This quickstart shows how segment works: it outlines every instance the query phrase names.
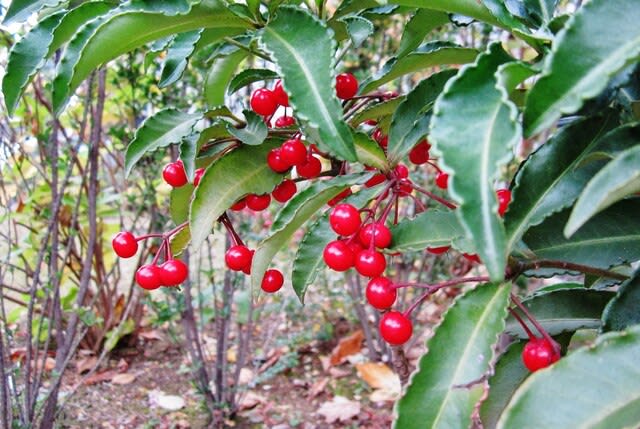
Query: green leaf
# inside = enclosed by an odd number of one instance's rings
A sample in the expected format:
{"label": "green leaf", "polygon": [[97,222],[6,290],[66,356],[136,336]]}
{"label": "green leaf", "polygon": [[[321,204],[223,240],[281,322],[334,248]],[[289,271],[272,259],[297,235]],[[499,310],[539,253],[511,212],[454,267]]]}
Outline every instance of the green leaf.
{"label": "green leaf", "polygon": [[158,85],[161,89],[176,82],[182,75],[188,64],[188,60],[194,51],[197,42],[200,40],[203,30],[196,30],[194,31],[182,33],[177,35],[170,44],[163,66],[160,81]]}
{"label": "green leaf", "polygon": [[240,89],[255,82],[271,80],[278,78],[278,74],[271,70],[265,69],[247,69],[234,76],[230,83],[229,82],[227,93],[232,94]]}
{"label": "green leaf", "polygon": [[209,234],[215,221],[233,204],[242,197],[250,193],[261,194],[269,192],[281,181],[282,175],[272,171],[266,162],[267,153],[275,147],[279,146],[280,141],[272,140],[258,146],[243,146],[231,152],[207,168],[196,190],[190,209],[190,225],[193,248],[199,248]]}
{"label": "green leaf", "polygon": [[447,211],[429,210],[411,219],[404,219],[397,224],[391,227],[393,240],[389,249],[391,252],[421,251],[429,247],[439,247],[451,245],[454,239],[464,236],[465,232],[456,215],[453,211]]}
{"label": "green leaf", "polygon": [[170,194],[170,210],[171,218],[176,225],[181,224],[188,220],[189,212],[189,206],[195,187],[190,183],[177,188],[173,188]]}
{"label": "green leaf", "polygon": [[602,330],[605,332],[623,330],[633,325],[640,324],[640,313],[638,310],[640,307],[640,271],[638,271],[620,287],[615,297],[608,304],[603,313],[603,323]]}
{"label": "green leaf", "polygon": [[427,44],[415,51],[401,58],[394,58],[388,61],[377,75],[370,81],[364,82],[360,92],[365,94],[379,87],[384,84],[404,75],[421,71],[428,68],[445,64],[463,64],[471,62],[477,57],[478,51],[474,49],[458,47],[447,45],[442,46],[440,45]]}
{"label": "green leaf", "polygon": [[424,117],[425,113],[430,110],[433,104],[442,91],[447,81],[456,74],[456,70],[447,70],[442,72],[435,74],[422,81],[407,95],[405,99],[398,107],[393,115],[389,132],[389,137],[387,151],[387,155],[391,164],[394,165],[405,157],[405,156],[423,136],[412,133],[412,130],[419,120]]}
{"label": "green leaf", "polygon": [[438,11],[427,9],[418,9],[416,12],[405,25],[397,55],[398,58],[405,56],[418,47],[429,33],[435,29],[450,22],[448,14]]}
{"label": "green leaf", "polygon": [[636,326],[625,332],[608,334],[600,337],[593,346],[584,347],[566,356],[550,368],[538,371],[526,380],[516,393],[498,423],[498,429],[517,428],[522,429],[555,428],[625,428],[636,427],[640,419],[640,368],[637,364],[640,353],[640,327]]}
{"label": "green leaf", "polygon": [[496,26],[505,28],[480,1],[474,0],[392,0],[388,3],[414,7],[425,8],[454,14],[458,14],[479,20]]}
{"label": "green leaf", "polygon": [[593,0],[586,3],[571,17],[564,30],[556,37],[551,55],[546,58],[542,76],[536,83],[528,95],[524,118],[525,136],[532,136],[548,127],[563,114],[576,112],[583,104],[585,100],[595,97],[606,87],[610,78],[640,54],[640,28],[637,24],[640,19],[640,8],[635,0],[619,0],[614,9],[608,0]]}
{"label": "green leaf", "polygon": [[204,92],[205,98],[209,106],[216,106],[224,104],[225,100],[225,94],[229,83],[238,66],[249,54],[243,50],[238,50],[228,55],[219,57],[213,61],[206,78]]}
{"label": "green leaf", "polygon": [[387,117],[393,114],[393,113],[397,107],[405,98],[404,96],[400,96],[373,105],[360,111],[349,121],[350,125],[355,127],[365,121],[371,119],[379,120]]}
{"label": "green leaf", "polygon": [[550,22],[553,16],[558,0],[523,0],[522,5],[525,12],[524,14],[517,14],[517,15],[538,25],[547,24]]}
{"label": "green leaf", "polygon": [[391,168],[384,152],[378,143],[372,140],[367,134],[360,132],[354,132],[354,141],[357,157],[359,162],[365,165],[377,168],[382,171],[387,171]]}
{"label": "green leaf", "polygon": [[174,256],[179,256],[189,245],[191,239],[189,226],[187,225],[176,234],[171,237],[170,241],[171,251]]}
{"label": "green leaf", "polygon": [[521,37],[525,37],[529,36],[529,29],[513,15],[511,13],[505,5],[504,0],[481,0],[482,4],[506,27],[516,34]]}
{"label": "green leaf", "polygon": [[268,134],[268,129],[262,118],[252,111],[244,110],[243,112],[247,123],[244,128],[234,128],[231,124],[227,124],[227,131],[245,144],[250,145],[259,145],[263,143]]}
{"label": "green leaf", "polygon": [[342,108],[335,94],[334,54],[335,42],[331,36],[331,31],[320,21],[305,11],[289,7],[283,7],[278,10],[277,17],[264,28],[260,38],[261,45],[273,58],[283,82],[283,87],[289,95],[289,100],[306,133],[310,135],[333,154],[342,159],[352,161],[357,160],[350,128],[342,121]]}
{"label": "green leaf", "polygon": [[367,9],[374,8],[384,5],[385,2],[381,0],[344,0],[336,10],[331,20],[335,20],[343,16],[354,13],[358,13]]}
{"label": "green leaf", "polygon": [[[601,325],[602,311],[615,294],[611,292],[580,288],[561,288],[553,290],[536,293],[522,302],[550,335],[555,335],[566,332],[573,332],[579,329],[598,329]],[[510,314],[506,326],[506,332],[524,340],[528,337],[517,320]],[[521,317],[525,319],[520,312]]]}
{"label": "green leaf", "polygon": [[24,21],[31,15],[46,7],[52,7],[62,3],[64,0],[12,0],[5,15],[3,22],[4,26]]}
{"label": "green leaf", "polygon": [[435,144],[435,151],[442,153],[441,164],[443,170],[450,174],[449,193],[460,204],[456,211],[467,233],[467,238],[472,239],[479,255],[492,279],[503,279],[506,262],[507,250],[504,227],[497,213],[497,202],[493,183],[499,174],[500,167],[512,157],[512,147],[521,139],[521,132],[517,117],[517,109],[508,99],[504,88],[499,87],[495,73],[499,65],[511,59],[498,44],[492,44],[487,52],[481,55],[473,65],[464,67],[455,78],[451,79],[435,104],[430,136],[430,141]]}
{"label": "green leaf", "polygon": [[170,145],[179,143],[185,138],[190,135],[198,122],[203,118],[203,114],[189,114],[181,112],[175,109],[170,108],[161,111],[152,116],[148,117],[138,129],[134,138],[127,147],[125,158],[125,176],[128,176],[135,165],[145,154]]}
{"label": "green leaf", "polygon": [[577,200],[567,224],[564,229],[565,236],[570,238],[580,227],[597,213],[605,209],[614,203],[632,194],[640,191],[640,144],[621,153],[598,172],[588,183]]}
{"label": "green leaf", "polygon": [[550,217],[541,224],[530,229],[522,238],[532,252],[539,258],[559,260],[601,268],[607,268],[640,259],[640,217],[631,214],[640,213],[640,197],[628,200],[623,200],[596,215],[587,222],[569,239],[565,238],[562,232],[569,216],[570,210],[566,210]]}
{"label": "green leaf", "polygon": [[530,65],[526,63],[517,61],[518,62],[511,62],[501,65],[498,70],[498,82],[510,95],[518,85],[528,78],[536,74],[536,70]]}
{"label": "green leaf", "polygon": [[480,284],[474,289],[469,291],[456,301],[445,314],[441,323],[435,330],[434,335],[427,343],[428,353],[420,359],[417,370],[412,376],[405,394],[396,404],[397,419],[394,423],[394,428],[402,429],[447,428],[465,428],[470,426],[472,411],[483,389],[472,389],[467,385],[478,383],[476,387],[481,387],[481,378],[488,370],[494,355],[494,345],[503,329],[509,300],[510,284],[489,284]]}
{"label": "green leaf", "polygon": [[180,144],[179,149],[179,157],[183,164],[187,178],[191,182],[193,181],[195,172],[195,162],[199,146],[201,135],[200,133],[196,132],[184,138]]}
{"label": "green leaf", "polygon": [[346,24],[347,29],[349,36],[351,39],[355,48],[360,47],[364,41],[372,35],[374,31],[374,26],[369,20],[359,16],[344,18],[343,20]]}

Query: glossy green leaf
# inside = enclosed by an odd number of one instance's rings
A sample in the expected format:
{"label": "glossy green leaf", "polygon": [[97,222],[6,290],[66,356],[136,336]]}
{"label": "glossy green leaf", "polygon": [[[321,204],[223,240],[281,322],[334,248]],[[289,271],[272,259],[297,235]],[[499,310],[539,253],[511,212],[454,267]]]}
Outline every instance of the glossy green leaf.
{"label": "glossy green leaf", "polygon": [[361,110],[348,122],[354,127],[362,123],[367,120],[373,119],[374,120],[379,120],[391,116],[397,107],[405,98],[403,95],[395,98],[371,105],[370,107]]}
{"label": "glossy green leaf", "polygon": [[455,239],[464,236],[465,232],[456,215],[453,211],[440,211],[432,209],[418,215],[412,219],[404,219],[397,224],[391,227],[393,240],[389,249],[394,252],[417,251],[421,251],[429,247],[437,247],[450,246]]}
{"label": "glossy green leaf", "polygon": [[353,17],[349,17],[344,19],[349,36],[353,43],[353,47],[360,47],[364,42],[368,38],[373,34],[374,30],[374,26],[369,20],[359,16],[355,16]]}
{"label": "glossy green leaf", "polygon": [[46,7],[52,7],[61,4],[64,0],[12,0],[4,17],[3,24],[8,25],[15,23],[24,21],[31,15]]}
{"label": "glossy green leaf", "polygon": [[238,66],[249,54],[243,50],[238,50],[228,55],[219,57],[213,61],[206,78],[204,92],[205,98],[209,106],[216,106],[224,104],[228,85]]}
{"label": "glossy green leaf", "polygon": [[135,165],[145,154],[166,146],[179,143],[186,137],[191,134],[195,126],[202,118],[202,114],[190,114],[181,112],[175,109],[165,109],[146,119],[138,129],[134,138],[127,147],[125,158],[125,175],[128,176]]}
{"label": "glossy green leaf", "polygon": [[448,14],[440,11],[421,8],[417,10],[407,23],[404,28],[398,52],[396,56],[399,58],[404,56],[420,46],[427,35],[433,30],[450,22]]}
{"label": "glossy green leaf", "polygon": [[335,43],[331,36],[331,31],[319,20],[304,10],[288,7],[283,7],[278,10],[276,17],[264,28],[260,38],[261,45],[273,58],[283,82],[283,87],[289,95],[289,101],[302,125],[306,133],[310,135],[333,154],[342,159],[353,161],[357,160],[351,131],[342,119],[342,109],[335,93],[334,55]]}
{"label": "glossy green leaf", "polygon": [[[441,323],[435,330],[433,337],[427,343],[428,353],[421,358],[416,371],[411,378],[405,394],[396,404],[397,419],[394,423],[394,428],[401,429],[448,428],[465,428],[470,426],[472,411],[482,392],[481,377],[486,374],[493,359],[495,343],[503,329],[509,300],[510,284],[489,284],[479,285],[458,298],[445,314]],[[468,387],[472,383],[478,383],[475,388]]]}
{"label": "glossy green leaf", "polygon": [[497,73],[499,84],[510,94],[514,91],[517,86],[528,78],[536,74],[536,70],[530,65],[526,63],[517,61],[519,62],[510,62],[500,66]]}
{"label": "glossy green leaf", "polygon": [[363,164],[369,166],[374,167],[382,171],[387,171],[391,168],[384,152],[378,143],[372,140],[366,133],[356,132],[354,135],[354,142],[358,161]]}
{"label": "glossy green leaf", "polygon": [[511,59],[498,44],[493,44],[473,65],[464,67],[457,76],[450,80],[445,89],[436,102],[431,126],[430,141],[435,144],[435,150],[443,155],[440,162],[443,170],[450,174],[449,183],[449,194],[460,204],[456,211],[467,233],[467,238],[472,239],[479,255],[492,279],[500,279],[504,277],[508,249],[503,224],[497,213],[497,202],[493,183],[499,174],[500,167],[511,158],[513,146],[520,141],[521,131],[517,118],[518,112],[514,105],[509,101],[505,90],[497,85],[496,71],[499,65]]}
{"label": "glossy green leaf", "polygon": [[351,14],[356,14],[367,9],[374,8],[384,5],[386,1],[380,0],[344,0],[336,10],[334,14],[330,20],[334,20],[346,15]]}
{"label": "glossy green leaf", "polygon": [[188,64],[189,58],[195,50],[196,43],[200,40],[203,30],[197,30],[183,33],[177,35],[170,44],[168,50],[163,66],[161,74],[161,78],[158,87],[163,88],[168,86],[179,80]]}
{"label": "glossy green leaf", "polygon": [[494,16],[506,27],[514,32],[517,31],[524,34],[529,33],[528,28],[513,15],[511,13],[506,6],[504,0],[481,0],[481,2],[490,12]]}
{"label": "glossy green leaf", "polygon": [[172,221],[177,225],[184,223],[188,220],[189,212],[189,207],[192,195],[195,188],[191,183],[185,185],[177,188],[173,188],[170,194],[170,212]]}
{"label": "glossy green leaf", "polygon": [[196,190],[190,209],[190,224],[193,247],[199,248],[211,231],[214,222],[233,204],[242,197],[250,193],[261,194],[271,192],[276,185],[282,180],[282,175],[272,171],[266,162],[268,152],[275,147],[279,146],[280,141],[268,141],[258,146],[243,146],[231,152],[207,168]]}
{"label": "glossy green leaf", "polygon": [[551,55],[547,57],[541,77],[530,91],[524,115],[525,136],[531,136],[551,126],[561,115],[575,112],[583,105],[584,100],[594,98],[606,87],[610,77],[620,70],[640,55],[640,28],[637,24],[640,20],[640,10],[636,0],[619,0],[613,8],[608,0],[593,0],[584,4],[570,19],[562,32],[556,37]]}
{"label": "glossy green leaf", "polygon": [[558,0],[522,0],[523,7],[526,12],[522,17],[531,21],[539,25],[548,23],[552,20]]}
{"label": "glossy green leaf", "polygon": [[179,256],[189,245],[191,237],[189,227],[188,225],[171,237],[170,241],[171,251],[174,256]]}
{"label": "glossy green leaf", "polygon": [[640,192],[640,144],[621,153],[598,172],[588,183],[577,200],[567,224],[564,229],[565,236],[569,237],[577,231],[580,227],[597,213],[610,206],[614,203],[632,194]]}
{"label": "glossy green leaf", "polygon": [[640,308],[640,271],[637,271],[634,275],[621,286],[617,292],[616,296],[611,300],[605,309],[603,315],[603,324],[602,328],[604,332],[622,330],[634,325],[640,324],[640,311],[637,310]]}
{"label": "glossy green leaf", "polygon": [[[563,358],[550,368],[538,371],[526,380],[513,397],[497,425],[498,429],[581,428],[598,428],[607,429],[636,427],[640,419],[640,367],[637,363],[640,355],[640,327],[636,326],[625,332],[607,334],[599,337],[593,346],[584,347]],[[596,401],[593,392],[598,392]]]}
{"label": "glossy green leaf", "polygon": [[249,85],[255,82],[271,80],[278,78],[278,74],[271,70],[265,69],[247,69],[234,76],[228,86],[228,93],[230,94],[234,93],[240,89]]}
{"label": "glossy green leaf", "polygon": [[179,148],[179,157],[183,164],[189,182],[193,182],[195,171],[195,166],[197,153],[199,149],[199,144],[201,136],[200,133],[196,132],[182,139]]}
{"label": "glossy green leaf", "polygon": [[227,131],[245,144],[250,145],[259,145],[263,143],[268,134],[268,129],[262,118],[253,112],[248,110],[243,111],[246,121],[246,126],[243,128],[236,128],[229,124],[227,126]]}
{"label": "glossy green leaf", "polygon": [[424,8],[461,15],[479,20],[495,26],[503,27],[503,24],[493,16],[489,10],[483,5],[481,1],[473,0],[391,0],[389,3],[406,6]]}

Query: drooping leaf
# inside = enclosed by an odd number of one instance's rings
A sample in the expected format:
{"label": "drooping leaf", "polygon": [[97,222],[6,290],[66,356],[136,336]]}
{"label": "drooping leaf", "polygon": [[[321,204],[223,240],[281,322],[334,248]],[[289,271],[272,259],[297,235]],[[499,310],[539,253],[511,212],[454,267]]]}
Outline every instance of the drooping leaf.
{"label": "drooping leaf", "polygon": [[611,300],[605,309],[602,317],[603,321],[602,331],[606,332],[623,330],[633,325],[640,324],[640,313],[638,310],[640,307],[640,271],[637,271],[634,275],[621,286],[617,292],[616,296]]}
{"label": "drooping leaf", "polygon": [[[482,392],[481,378],[488,370],[494,355],[494,345],[503,329],[509,300],[510,284],[480,284],[459,298],[445,314],[441,323],[435,330],[434,336],[428,341],[428,353],[420,359],[417,370],[412,376],[405,394],[396,405],[397,419],[394,423],[394,428],[401,429],[470,427],[472,411]],[[478,383],[474,388],[470,387],[474,382]]]}
{"label": "drooping leaf", "polygon": [[160,81],[158,85],[161,89],[168,86],[179,80],[188,64],[189,58],[194,51],[197,42],[200,40],[203,30],[194,30],[196,31],[187,32],[176,35],[169,47],[163,66]]}
{"label": "drooping leaf", "polygon": [[427,35],[433,30],[450,22],[449,17],[446,13],[439,11],[421,8],[417,10],[407,23],[404,28],[398,52],[396,56],[400,58],[404,56],[420,46]]}
{"label": "drooping leaf", "polygon": [[[556,37],[551,55],[547,57],[541,77],[530,91],[524,113],[525,136],[532,136],[548,127],[563,114],[573,113],[581,107],[585,100],[595,97],[605,88],[610,78],[640,54],[640,28],[637,24],[640,19],[640,10],[635,0],[620,0],[613,9],[608,0],[593,0],[584,4],[570,19],[562,32]],[[598,34],[597,39],[592,36]]]}
{"label": "drooping leaf", "polygon": [[[526,380],[516,393],[498,422],[497,429],[518,428],[524,429],[543,428],[621,428],[636,427],[640,419],[640,368],[637,364],[640,353],[640,327],[636,326],[625,332],[609,333],[598,338],[594,345],[585,347],[571,353],[546,370],[539,370]],[[593,392],[597,392],[597,400],[594,400]]]}
{"label": "drooping leaf", "polygon": [[247,145],[259,145],[263,143],[269,133],[266,125],[260,116],[253,112],[248,110],[243,111],[246,121],[246,126],[243,128],[236,128],[228,124],[227,129],[231,134]]}
{"label": "drooping leaf", "polygon": [[278,74],[271,70],[265,69],[247,69],[234,76],[228,86],[228,93],[232,94],[242,88],[254,82],[272,80],[278,78]]}
{"label": "drooping leaf", "polygon": [[357,159],[353,142],[353,138],[348,126],[342,120],[342,110],[335,93],[334,57],[335,43],[331,36],[331,31],[321,22],[305,11],[290,7],[278,8],[277,17],[264,28],[260,38],[261,46],[271,54],[282,77],[283,87],[289,96],[289,100],[306,133],[317,139],[322,146],[341,159],[352,161]]}
{"label": "drooping leaf", "polygon": [[225,94],[227,91],[227,86],[231,78],[235,72],[238,66],[249,54],[243,50],[238,50],[228,55],[220,56],[213,61],[206,78],[204,91],[204,95],[208,105],[213,106],[223,105],[225,101]]}
{"label": "drooping leaf", "polygon": [[15,23],[24,21],[32,14],[37,12],[46,7],[52,7],[62,3],[64,0],[12,0],[4,17],[3,24],[8,25]]}
{"label": "drooping leaf", "polygon": [[183,164],[187,178],[188,178],[189,182],[193,182],[195,171],[196,158],[198,150],[201,136],[200,133],[196,132],[182,139],[179,148],[179,157]]}
{"label": "drooping leaf", "polygon": [[497,203],[494,187],[494,182],[502,165],[512,157],[512,147],[520,140],[521,132],[517,117],[517,108],[509,101],[505,89],[498,86],[496,74],[497,67],[511,59],[501,48],[499,44],[492,44],[487,52],[481,55],[473,65],[464,67],[457,76],[450,80],[436,102],[431,126],[430,141],[435,144],[435,151],[442,153],[441,162],[442,169],[450,174],[449,183],[449,193],[460,204],[456,211],[467,233],[467,238],[472,239],[479,255],[493,279],[503,279],[508,249],[503,225],[497,213]]}
{"label": "drooping leaf", "polygon": [[634,193],[640,192],[640,144],[621,153],[598,172],[588,183],[577,200],[564,230],[565,236],[569,237],[577,231],[580,227],[597,213],[610,206],[614,203]]}
{"label": "drooping leaf", "polygon": [[354,135],[354,141],[357,157],[359,162],[365,165],[374,167],[382,171],[389,171],[390,165],[384,152],[378,143],[372,140],[366,133],[356,132]]}
{"label": "drooping leaf", "polygon": [[457,238],[464,236],[465,232],[456,215],[453,211],[447,211],[429,210],[411,219],[406,219],[391,227],[391,230],[393,239],[389,251],[399,252],[410,251],[420,251],[430,247],[438,247],[449,246]]}

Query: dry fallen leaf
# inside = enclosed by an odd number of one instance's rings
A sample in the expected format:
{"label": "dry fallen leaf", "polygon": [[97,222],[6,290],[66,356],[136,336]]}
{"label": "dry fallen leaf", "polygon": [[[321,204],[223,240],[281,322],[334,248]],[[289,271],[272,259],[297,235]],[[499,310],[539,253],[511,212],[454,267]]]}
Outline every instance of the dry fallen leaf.
{"label": "dry fallen leaf", "polygon": [[364,339],[364,335],[362,330],[358,330],[346,338],[341,339],[337,346],[336,346],[332,352],[330,361],[331,365],[338,365],[346,360],[346,358],[359,352],[362,348],[362,344]]}
{"label": "dry fallen leaf", "polygon": [[367,362],[355,365],[359,376],[371,387],[376,390],[371,394],[370,399],[375,402],[384,401],[395,401],[399,396],[401,392],[401,383],[398,375],[391,370],[388,366],[382,363]]}
{"label": "dry fallen leaf", "polygon": [[251,391],[249,391],[244,394],[240,400],[239,405],[239,410],[247,410],[255,407],[260,404],[265,403],[266,399],[262,396]]}
{"label": "dry fallen leaf", "polygon": [[308,399],[312,399],[314,398],[324,391],[327,385],[330,380],[328,377],[325,377],[318,380],[311,386],[307,395]]}
{"label": "dry fallen leaf", "polygon": [[114,376],[111,380],[112,384],[124,385],[132,383],[136,378],[137,377],[133,374],[129,373],[122,373]]}
{"label": "dry fallen leaf", "polygon": [[115,376],[119,373],[114,370],[107,370],[99,373],[94,374],[84,380],[82,384],[86,385],[90,385],[112,380],[114,376]]}
{"label": "dry fallen leaf", "polygon": [[253,371],[247,368],[242,368],[240,371],[238,381],[239,385],[244,385],[248,384],[254,379],[254,375]]}
{"label": "dry fallen leaf", "polygon": [[138,336],[146,340],[157,340],[161,341],[165,339],[164,338],[160,332],[152,329],[153,330],[147,331],[138,332]]}
{"label": "dry fallen leaf", "polygon": [[85,373],[89,371],[96,365],[98,360],[97,357],[93,356],[88,356],[82,359],[81,359],[76,362],[76,370],[77,374],[81,374]]}
{"label": "dry fallen leaf", "polygon": [[318,414],[324,417],[329,424],[336,422],[336,421],[345,422],[360,414],[360,403],[355,401],[348,400],[347,398],[340,396],[335,396],[332,401],[325,402],[317,411]]}

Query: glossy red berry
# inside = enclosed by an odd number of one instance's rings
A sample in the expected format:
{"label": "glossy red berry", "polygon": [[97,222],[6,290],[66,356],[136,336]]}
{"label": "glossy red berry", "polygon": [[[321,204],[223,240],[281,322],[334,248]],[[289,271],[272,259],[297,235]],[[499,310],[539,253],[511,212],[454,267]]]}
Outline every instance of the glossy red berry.
{"label": "glossy red berry", "polygon": [[442,189],[447,189],[449,176],[448,174],[442,172],[438,172],[436,176],[435,182],[438,187]]}
{"label": "glossy red berry", "polygon": [[177,188],[185,185],[188,181],[184,167],[182,161],[178,160],[179,161],[172,162],[166,165],[163,169],[162,174],[164,181],[172,187]]}
{"label": "glossy red berry", "polygon": [[204,168],[199,168],[195,170],[194,175],[193,185],[196,187],[198,186],[204,174],[205,170]]}
{"label": "glossy red berry", "polygon": [[357,208],[350,204],[341,203],[335,206],[331,211],[329,217],[329,221],[332,228],[338,235],[347,236],[354,234],[361,227],[361,222],[360,213]]}
{"label": "glossy red berry", "polygon": [[343,99],[350,99],[356,95],[358,91],[358,82],[354,75],[350,73],[341,73],[336,78],[336,93],[338,98]]}
{"label": "glossy red berry", "polygon": [[246,206],[246,199],[243,198],[232,205],[230,208],[233,211],[242,211]]}
{"label": "glossy red berry", "polygon": [[153,290],[158,288],[162,285],[161,276],[161,271],[159,267],[152,264],[147,264],[149,265],[144,265],[138,268],[135,275],[137,284],[144,289],[149,290]]}
{"label": "glossy red berry", "polygon": [[253,250],[250,250],[250,258],[249,262],[242,270],[243,273],[247,275],[250,275],[251,273],[251,268],[253,257],[255,253],[255,250],[251,249]]}
{"label": "glossy red berry", "polygon": [[275,148],[270,150],[267,156],[267,163],[271,169],[273,171],[277,173],[282,173],[287,171],[291,166],[291,165],[283,159],[281,149],[279,148]]}
{"label": "glossy red berry", "polygon": [[276,186],[272,192],[272,195],[275,200],[281,203],[285,203],[294,196],[297,191],[297,186],[295,182],[289,179],[285,179],[280,184]]}
{"label": "glossy red berry", "polygon": [[397,291],[390,279],[384,277],[377,277],[370,280],[366,288],[366,296],[367,300],[374,308],[382,310],[390,308],[395,303],[397,296]]}
{"label": "glossy red berry", "polygon": [[419,165],[427,163],[429,160],[429,151],[431,147],[427,140],[422,140],[410,151],[409,156],[409,160],[414,164]]}
{"label": "glossy red berry", "polygon": [[463,257],[469,261],[475,263],[481,263],[481,261],[478,255],[476,254],[462,253]]}
{"label": "glossy red berry", "polygon": [[278,104],[284,107],[288,107],[289,105],[289,101],[287,93],[284,90],[281,80],[278,80],[275,85],[274,89],[272,91],[275,97],[277,104]]}
{"label": "glossy red berry", "polygon": [[247,267],[250,267],[252,260],[253,252],[244,245],[236,245],[229,248],[225,254],[225,262],[228,268],[235,271],[241,271]]}
{"label": "glossy red berry", "polygon": [[123,231],[116,234],[112,240],[112,246],[114,251],[119,257],[124,258],[129,258],[133,256],[137,253],[138,248],[138,244],[135,237],[132,233]]}
{"label": "glossy red berry", "polygon": [[386,177],[384,174],[380,173],[375,175],[372,178],[365,182],[365,187],[370,188],[378,185],[386,181]]}
{"label": "glossy red berry", "polygon": [[323,252],[323,258],[327,266],[332,269],[339,272],[346,271],[354,265],[354,255],[350,247],[342,240],[336,240],[327,244]]}
{"label": "glossy red berry", "polygon": [[408,179],[401,179],[398,184],[399,192],[401,196],[406,196],[412,193],[414,188],[412,182]]}
{"label": "glossy red berry", "polygon": [[176,286],[182,283],[187,279],[188,275],[188,267],[183,261],[175,259],[171,259],[166,261],[159,266],[160,272],[161,283],[166,286]]}
{"label": "glossy red berry", "polygon": [[296,122],[294,117],[290,116],[282,116],[276,119],[274,124],[276,128],[284,128],[289,127],[295,125]]}
{"label": "glossy red berry", "polygon": [[282,286],[284,282],[284,278],[282,273],[278,270],[274,269],[268,269],[265,273],[261,283],[262,290],[268,293],[273,293],[279,290]]}
{"label": "glossy red berry", "polygon": [[366,277],[377,277],[381,276],[386,268],[386,260],[383,254],[374,250],[363,250],[355,257],[355,267],[359,274]]}
{"label": "glossy red berry", "polygon": [[367,248],[371,245],[373,238],[373,246],[380,248],[386,248],[391,244],[392,238],[391,230],[382,223],[375,222],[366,225],[359,231],[359,239],[363,246]]}
{"label": "glossy red berry", "polygon": [[409,171],[407,167],[403,164],[399,164],[395,167],[394,172],[395,174],[398,179],[406,179],[409,175]]}
{"label": "glossy red berry", "polygon": [[438,255],[445,253],[450,249],[450,246],[444,246],[440,247],[427,247],[427,251],[433,254]]}
{"label": "glossy red berry", "polygon": [[275,94],[270,90],[265,88],[261,88],[254,91],[251,96],[250,104],[253,111],[260,115],[264,116],[268,116],[273,114],[276,110],[278,105]]}
{"label": "glossy red berry", "polygon": [[251,194],[246,197],[246,203],[248,208],[254,211],[258,212],[266,209],[270,205],[271,199],[270,194],[265,194],[259,195]]}
{"label": "glossy red berry", "polygon": [[401,345],[407,342],[412,337],[412,322],[400,312],[396,311],[391,311],[384,314],[381,318],[379,328],[382,338],[391,345]]}
{"label": "glossy red berry", "polygon": [[296,170],[299,176],[304,178],[311,179],[319,176],[322,170],[322,166],[320,160],[314,156],[308,156],[307,161],[303,164],[297,165]]}
{"label": "glossy red berry", "polygon": [[504,216],[505,213],[511,200],[511,191],[508,189],[501,189],[496,191],[496,193],[499,205],[498,212],[500,216]]}
{"label": "glossy red berry", "polygon": [[522,355],[522,359],[525,366],[532,372],[545,368],[552,364],[560,359],[559,355],[552,344],[546,338],[533,338],[528,341],[523,350]]}
{"label": "glossy red berry", "polygon": [[384,149],[386,149],[388,145],[388,135],[383,135],[378,142],[380,146]]}
{"label": "glossy red berry", "polygon": [[352,192],[351,188],[348,188],[343,191],[330,200],[329,200],[327,204],[331,207],[335,206],[341,201],[352,194]]}
{"label": "glossy red berry", "polygon": [[295,166],[305,164],[307,160],[307,149],[301,140],[297,139],[291,139],[286,141],[281,145],[280,149],[280,153],[282,160],[290,166]]}

